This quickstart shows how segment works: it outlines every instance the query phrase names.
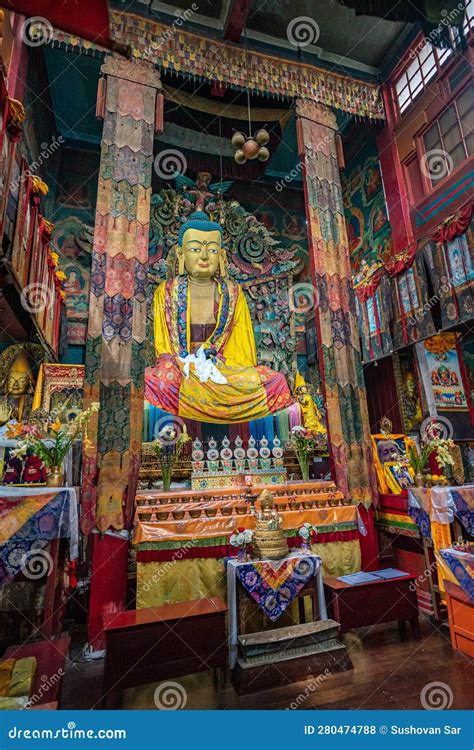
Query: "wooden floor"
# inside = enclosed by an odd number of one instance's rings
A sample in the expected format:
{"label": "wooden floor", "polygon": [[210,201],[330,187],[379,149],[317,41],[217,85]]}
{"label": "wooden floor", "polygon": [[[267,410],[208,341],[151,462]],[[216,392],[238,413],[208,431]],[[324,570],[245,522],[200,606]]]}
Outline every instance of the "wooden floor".
{"label": "wooden floor", "polygon": [[[421,623],[422,639],[400,642],[396,624],[383,625],[371,629],[365,637],[363,630],[352,631],[343,637],[354,666],[353,670],[279,688],[239,697],[230,685],[218,691],[214,687],[211,674],[190,676],[174,680],[182,685],[186,693],[186,709],[309,709],[314,708],[337,709],[420,709],[420,693],[427,683],[440,682],[445,684],[444,692],[452,696],[451,709],[474,709],[474,661],[451,650],[448,628],[438,629],[425,620]],[[73,658],[65,675],[61,709],[82,709],[99,708],[103,661],[82,663]],[[125,691],[123,695],[123,708],[138,709],[153,709],[156,685],[148,685],[140,688]]]}

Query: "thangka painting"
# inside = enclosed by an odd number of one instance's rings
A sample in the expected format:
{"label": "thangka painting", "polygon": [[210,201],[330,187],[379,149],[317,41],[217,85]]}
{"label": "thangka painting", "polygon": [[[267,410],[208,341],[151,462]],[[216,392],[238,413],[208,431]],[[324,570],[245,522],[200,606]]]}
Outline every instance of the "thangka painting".
{"label": "thangka painting", "polygon": [[424,355],[426,366],[425,376],[429,378],[431,385],[434,403],[437,411],[448,411],[467,410],[468,406],[460,366],[455,334],[440,334],[423,341]]}
{"label": "thangka painting", "polygon": [[66,276],[62,287],[66,293],[65,303],[68,322],[68,343],[74,345],[85,345],[89,304],[89,287],[93,230],[74,215],[56,222],[53,230],[51,243],[54,250],[59,255],[61,268]]}
{"label": "thangka painting", "polygon": [[355,284],[374,269],[381,264],[382,256],[391,245],[391,228],[389,222],[376,146],[373,139],[360,150],[341,175],[345,213],[353,278]]}

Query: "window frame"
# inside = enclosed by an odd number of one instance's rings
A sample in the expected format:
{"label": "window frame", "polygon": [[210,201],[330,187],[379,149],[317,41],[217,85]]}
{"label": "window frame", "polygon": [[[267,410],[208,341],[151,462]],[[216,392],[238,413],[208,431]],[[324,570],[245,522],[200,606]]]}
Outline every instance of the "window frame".
{"label": "window frame", "polygon": [[[392,97],[398,121],[405,117],[426,90],[429,84],[437,80],[447,69],[449,62],[453,62],[457,59],[453,54],[454,50],[450,48],[439,49],[424,39],[422,35],[418,35],[408,50],[392,77],[391,83]],[[466,6],[464,28],[466,39],[474,32],[474,0],[469,0]],[[430,55],[433,55],[434,65],[427,73],[422,69]],[[418,66],[418,71],[409,80],[407,72],[416,59]],[[421,85],[417,87],[413,95],[410,84],[416,76],[421,76]],[[400,101],[401,95],[408,90],[409,96],[402,108]],[[420,56],[428,46],[430,50],[424,61]],[[406,81],[398,93],[397,87],[405,75]],[[454,32],[451,28],[450,34],[454,44]],[[446,54],[446,50],[451,50],[450,54]]]}

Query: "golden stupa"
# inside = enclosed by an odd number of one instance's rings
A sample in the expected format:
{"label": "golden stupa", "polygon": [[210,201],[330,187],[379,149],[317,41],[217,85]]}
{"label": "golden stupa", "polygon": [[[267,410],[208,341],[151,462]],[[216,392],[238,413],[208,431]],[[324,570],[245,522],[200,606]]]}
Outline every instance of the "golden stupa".
{"label": "golden stupa", "polygon": [[282,518],[277,512],[273,502],[273,497],[270,491],[266,490],[262,492],[259,501],[261,510],[257,513],[256,526],[253,538],[253,547],[255,556],[262,559],[279,559],[284,557],[289,553],[287,542],[282,529]]}

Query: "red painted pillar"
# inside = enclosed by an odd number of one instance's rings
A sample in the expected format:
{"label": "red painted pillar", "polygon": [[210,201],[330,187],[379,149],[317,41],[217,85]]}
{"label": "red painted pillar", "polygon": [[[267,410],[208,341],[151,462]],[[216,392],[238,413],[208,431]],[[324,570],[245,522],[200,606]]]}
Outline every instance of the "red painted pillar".
{"label": "red painted pillar", "polygon": [[97,533],[93,533],[90,538],[92,547],[91,562],[91,576],[88,623],[88,638],[90,646],[95,650],[101,650],[105,648],[103,636],[103,615],[124,610],[125,608],[127,588],[128,539],[114,534],[108,534],[101,536]]}

